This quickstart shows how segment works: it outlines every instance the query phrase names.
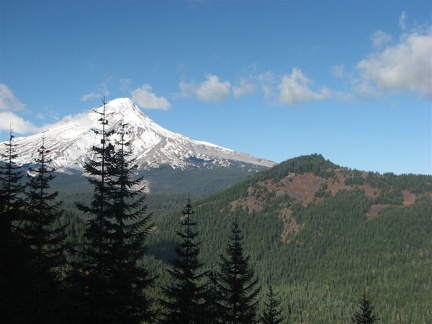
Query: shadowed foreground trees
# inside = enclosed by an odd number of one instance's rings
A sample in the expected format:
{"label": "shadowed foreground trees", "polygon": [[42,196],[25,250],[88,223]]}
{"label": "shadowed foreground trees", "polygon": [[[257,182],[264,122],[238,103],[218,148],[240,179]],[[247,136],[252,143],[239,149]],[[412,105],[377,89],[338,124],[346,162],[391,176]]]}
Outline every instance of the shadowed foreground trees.
{"label": "shadowed foreground trees", "polygon": [[76,320],[83,323],[140,323],[145,320],[150,322],[153,317],[150,300],[145,294],[146,290],[154,281],[145,267],[140,263],[145,253],[145,240],[151,229],[151,214],[146,214],[147,207],[144,203],[145,197],[142,193],[141,178],[133,179],[133,174],[137,167],[131,157],[130,143],[127,139],[128,135],[123,126],[114,139],[110,139],[112,132],[108,128],[108,120],[104,105],[100,120],[101,126],[101,146],[93,148],[94,158],[87,163],[85,168],[89,175],[88,180],[94,187],[93,201],[89,207],[78,203],[79,209],[89,215],[88,223],[85,232],[85,245],[78,255],[71,280],[71,286],[78,285],[79,289],[74,291],[73,299],[78,298],[77,303],[82,306],[84,310]]}
{"label": "shadowed foreground trees", "polygon": [[193,210],[189,199],[183,214],[181,224],[182,230],[177,232],[180,241],[175,248],[176,258],[171,261],[172,268],[168,270],[173,282],[168,287],[163,287],[163,292],[166,298],[161,300],[162,305],[165,309],[162,323],[206,323],[207,319],[205,311],[204,298],[206,291],[206,287],[202,282],[207,272],[200,271],[203,265],[198,259],[200,251],[199,243],[195,241],[199,233],[194,230],[196,223],[192,220]]}
{"label": "shadowed foreground trees", "polygon": [[24,244],[20,234],[17,228],[19,221],[23,216],[25,202],[21,194],[25,187],[22,181],[22,169],[13,162],[17,157],[15,152],[16,144],[13,143],[13,135],[11,130],[9,140],[5,144],[5,153],[1,155],[0,170],[0,302],[0,317],[2,321],[13,323],[18,323],[25,319],[26,314],[20,314],[19,310],[30,302],[31,298],[27,299],[23,298],[26,294],[28,288],[31,281],[25,270],[29,264],[28,260],[31,254],[30,248]]}
{"label": "shadowed foreground trees", "polygon": [[257,280],[252,269],[248,264],[249,260],[249,256],[244,256],[242,242],[243,237],[237,221],[234,221],[232,225],[230,240],[227,246],[225,254],[220,256],[221,260],[219,264],[220,268],[218,278],[218,288],[221,292],[222,300],[223,318],[226,323],[255,323],[257,314],[257,298],[259,291],[257,287]]}
{"label": "shadowed foreground trees", "polygon": [[47,164],[51,161],[48,157],[50,151],[42,144],[38,151],[39,156],[36,160],[37,166],[30,169],[30,180],[27,185],[25,194],[26,200],[26,208],[20,232],[25,245],[30,247],[32,252],[31,263],[29,270],[32,274],[34,291],[29,292],[33,296],[31,312],[34,322],[50,322],[50,317],[55,322],[59,309],[55,308],[61,295],[61,287],[62,273],[66,264],[65,226],[54,227],[55,223],[59,221],[63,213],[59,202],[55,202],[58,192],[50,192],[50,183],[54,178],[54,169]]}

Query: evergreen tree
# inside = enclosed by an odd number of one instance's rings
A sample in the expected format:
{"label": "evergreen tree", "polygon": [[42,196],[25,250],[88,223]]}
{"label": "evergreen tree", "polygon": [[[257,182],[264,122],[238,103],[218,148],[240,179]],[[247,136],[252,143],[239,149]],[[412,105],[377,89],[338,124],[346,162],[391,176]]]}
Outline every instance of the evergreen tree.
{"label": "evergreen tree", "polygon": [[71,290],[72,299],[77,300],[77,306],[84,310],[75,320],[85,323],[140,323],[151,320],[153,316],[150,299],[145,295],[145,291],[154,281],[145,267],[141,263],[146,250],[144,244],[152,226],[151,222],[152,214],[146,214],[145,196],[140,185],[142,178],[133,179],[133,175],[137,167],[131,157],[132,153],[124,125],[119,133],[115,134],[113,130],[108,130],[108,120],[104,104],[100,120],[102,128],[98,133],[102,138],[100,147],[93,147],[94,157],[84,166],[89,175],[88,180],[94,187],[93,199],[89,207],[77,202],[78,208],[90,216],[84,236],[86,241],[71,275],[70,288],[75,284],[81,287],[77,290]]}
{"label": "evergreen tree", "polygon": [[267,302],[265,302],[265,304],[266,308],[262,317],[261,318],[261,322],[264,324],[277,324],[282,323],[283,320],[281,315],[282,311],[278,309],[280,302],[277,298],[277,297],[274,293],[272,288],[270,285],[269,290],[267,296]]}
{"label": "evergreen tree", "polygon": [[218,276],[218,285],[222,295],[223,315],[226,323],[254,323],[256,319],[257,305],[257,296],[259,292],[259,288],[257,288],[257,279],[254,279],[254,272],[249,266],[249,257],[244,257],[242,242],[243,237],[239,228],[237,219],[232,225],[230,240],[226,249],[226,256],[221,255],[220,268],[220,272]]}
{"label": "evergreen tree", "polygon": [[[12,129],[10,132],[9,141],[4,143],[6,147],[5,152],[1,154],[2,162],[0,162],[0,213],[2,216],[0,224],[3,238],[4,233],[12,231],[13,214],[8,214],[8,213],[12,211],[17,212],[23,205],[23,201],[19,195],[23,192],[24,188],[22,181],[23,176],[21,168],[14,163],[14,161],[17,157],[15,150],[16,144],[13,143],[13,138]],[[10,217],[5,216],[6,214]]]}
{"label": "evergreen tree", "polygon": [[379,319],[373,314],[374,306],[373,306],[371,301],[367,298],[366,294],[364,292],[362,299],[360,303],[360,311],[354,314],[352,318],[352,322],[356,324],[372,324],[378,321]]}
{"label": "evergreen tree", "polygon": [[1,153],[0,172],[0,301],[0,317],[4,322],[11,323],[19,323],[24,321],[23,306],[25,305],[24,298],[29,295],[27,290],[31,282],[28,275],[30,248],[24,244],[16,227],[23,214],[24,203],[22,195],[24,191],[22,169],[13,162],[17,157],[15,150],[16,144],[13,143],[13,138],[12,129],[10,133],[9,141],[5,142],[5,153]]}
{"label": "evergreen tree", "polygon": [[114,153],[108,171],[110,175],[107,182],[108,186],[107,196],[110,201],[110,207],[106,230],[107,230],[107,237],[111,244],[107,245],[105,265],[105,275],[108,279],[106,290],[106,302],[107,310],[118,323],[142,323],[143,320],[150,321],[154,315],[151,310],[151,301],[145,296],[145,291],[155,280],[149,275],[148,270],[139,264],[145,255],[145,239],[149,234],[152,226],[151,222],[152,214],[146,214],[147,207],[144,203],[146,197],[142,192],[144,188],[140,184],[143,178],[132,179],[133,174],[137,167],[131,157],[130,142],[126,140],[126,135],[124,124],[119,134],[120,139],[115,143],[118,148]]}
{"label": "evergreen tree", "polygon": [[10,268],[13,257],[11,253],[17,246],[17,239],[18,239],[14,230],[14,221],[18,220],[23,207],[23,200],[20,195],[24,190],[24,186],[22,182],[23,175],[20,167],[17,166],[14,162],[17,156],[15,149],[16,144],[13,144],[13,137],[11,129],[9,141],[4,143],[6,147],[5,152],[1,154],[1,159],[6,162],[0,162],[0,261],[0,277],[8,275],[6,273],[10,273]]}
{"label": "evergreen tree", "polygon": [[38,150],[38,157],[36,161],[36,167],[29,169],[30,178],[25,192],[26,203],[22,226],[18,229],[25,245],[31,248],[31,253],[27,272],[31,281],[28,294],[33,298],[27,303],[27,309],[23,312],[31,316],[25,322],[42,323],[59,322],[59,297],[61,293],[62,272],[65,265],[65,252],[66,248],[65,241],[65,226],[57,225],[63,212],[60,206],[61,202],[54,202],[59,192],[50,192],[50,183],[54,178],[54,168],[48,166],[49,160],[47,156],[50,152],[42,145]]}
{"label": "evergreen tree", "polygon": [[176,259],[171,261],[172,269],[168,271],[173,280],[173,284],[167,287],[163,287],[163,292],[166,298],[160,301],[166,310],[163,323],[205,323],[204,312],[204,305],[205,285],[201,282],[206,273],[199,271],[203,264],[199,262],[198,257],[200,252],[199,243],[195,242],[199,233],[193,229],[197,224],[190,218],[194,213],[189,199],[186,206],[186,210],[182,211],[183,217],[181,221],[182,231],[176,231],[180,239],[175,249]]}
{"label": "evergreen tree", "polygon": [[88,175],[87,180],[94,188],[93,195],[93,199],[89,207],[79,202],[75,203],[78,209],[88,215],[87,224],[84,234],[84,245],[76,263],[70,285],[76,285],[78,288],[74,294],[78,299],[75,304],[80,306],[81,311],[76,313],[78,317],[78,321],[89,323],[104,323],[114,320],[107,317],[105,310],[106,290],[105,261],[107,257],[109,238],[107,227],[109,229],[108,219],[110,207],[110,203],[108,197],[108,191],[107,182],[110,176],[109,172],[110,168],[109,164],[114,153],[114,146],[110,143],[109,138],[114,132],[108,130],[108,121],[106,111],[106,104],[103,99],[103,106],[102,111],[94,111],[100,115],[99,122],[101,126],[100,130],[95,129],[94,132],[101,137],[100,146],[92,146],[92,157],[85,163],[84,168]]}

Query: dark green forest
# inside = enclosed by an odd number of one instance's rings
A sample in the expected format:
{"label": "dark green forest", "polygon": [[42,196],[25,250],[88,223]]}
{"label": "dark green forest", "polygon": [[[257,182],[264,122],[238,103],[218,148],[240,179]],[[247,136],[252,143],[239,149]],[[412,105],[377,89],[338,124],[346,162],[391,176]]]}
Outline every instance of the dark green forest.
{"label": "dark green forest", "polygon": [[[29,180],[25,175],[26,170],[13,164],[13,139],[7,144],[9,155],[2,158],[6,162],[1,165],[1,270],[2,300],[1,317],[11,323],[63,323],[221,323],[361,323],[365,312],[373,310],[373,323],[429,323],[432,318],[432,176],[381,174],[348,169],[334,164],[317,154],[295,158],[249,176],[245,175],[233,175],[219,169],[220,182],[212,184],[213,178],[204,172],[186,181],[169,170],[164,170],[168,189],[144,194],[136,172],[126,138],[103,130],[102,146],[94,148],[96,157],[87,164],[87,184],[77,175],[57,175],[49,166],[49,152],[43,148],[34,174]],[[192,190],[194,184],[207,190]],[[228,269],[241,269],[233,275]]]}

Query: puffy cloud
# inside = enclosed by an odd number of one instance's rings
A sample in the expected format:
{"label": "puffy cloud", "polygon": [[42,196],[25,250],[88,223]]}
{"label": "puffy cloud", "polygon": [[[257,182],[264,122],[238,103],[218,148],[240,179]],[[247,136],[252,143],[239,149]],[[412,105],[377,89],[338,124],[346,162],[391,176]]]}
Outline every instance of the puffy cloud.
{"label": "puffy cloud", "polygon": [[425,98],[432,99],[432,80],[431,76],[432,66],[431,60],[432,54],[432,34],[430,30],[426,33],[420,34],[415,32],[403,36],[398,44],[394,46],[389,46],[371,55],[357,64],[357,68],[360,72],[362,77],[356,88],[358,92],[369,93],[376,91],[385,92],[397,91],[402,92],[419,92]]}
{"label": "puffy cloud", "polygon": [[135,102],[142,108],[153,109],[166,110],[170,109],[171,106],[169,102],[166,98],[156,96],[152,91],[152,87],[148,84],[144,84],[144,85],[132,91],[131,90],[132,100]]}
{"label": "puffy cloud", "polygon": [[208,75],[207,80],[201,83],[196,91],[196,95],[199,100],[206,101],[212,101],[219,102],[225,99],[230,95],[231,91],[230,89],[231,85],[229,81],[223,82],[219,81],[219,77],[215,75]]}
{"label": "puffy cloud", "polygon": [[184,81],[180,81],[179,86],[181,93],[176,95],[179,97],[185,97],[195,95],[198,99],[202,101],[215,102],[219,102],[227,98],[231,93],[231,83],[228,81],[221,82],[218,76],[209,74],[207,75],[207,79],[200,84],[188,83]]}
{"label": "puffy cloud", "polygon": [[246,94],[254,93],[255,92],[257,87],[256,86],[255,84],[245,79],[241,79],[239,85],[234,87],[233,89],[233,93],[235,97],[240,97]]}
{"label": "puffy cloud", "polygon": [[14,133],[25,134],[29,134],[36,133],[39,129],[31,123],[18,116],[14,113],[10,111],[5,112],[0,112],[0,131],[9,131],[11,127]]}
{"label": "puffy cloud", "polygon": [[280,91],[278,101],[283,104],[293,105],[298,104],[303,102],[320,100],[325,99],[331,97],[331,93],[327,88],[323,88],[317,92],[312,90],[310,86],[311,82],[302,72],[299,68],[293,68],[291,75],[285,75],[282,77],[278,87]]}
{"label": "puffy cloud", "polygon": [[184,81],[180,81],[179,86],[181,93],[176,95],[176,96],[182,97],[186,97],[190,96],[194,94],[196,90],[196,88],[193,84],[187,83]]}
{"label": "puffy cloud", "polygon": [[25,106],[14,94],[9,88],[6,84],[0,83],[0,110],[10,110],[15,111],[23,109]]}
{"label": "puffy cloud", "polygon": [[371,35],[371,40],[373,44],[373,45],[377,47],[382,45],[391,41],[392,37],[388,34],[380,30],[378,30]]}

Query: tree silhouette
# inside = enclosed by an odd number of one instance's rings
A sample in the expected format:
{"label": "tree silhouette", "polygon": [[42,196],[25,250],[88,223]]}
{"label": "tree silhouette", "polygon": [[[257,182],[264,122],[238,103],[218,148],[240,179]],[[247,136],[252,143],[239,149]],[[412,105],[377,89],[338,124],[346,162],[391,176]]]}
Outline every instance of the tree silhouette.
{"label": "tree silhouette", "polygon": [[106,285],[105,266],[105,261],[107,257],[108,245],[110,244],[107,227],[107,220],[111,206],[107,195],[108,191],[107,182],[110,176],[109,172],[113,154],[114,154],[114,147],[108,138],[114,133],[108,129],[108,120],[106,112],[106,105],[105,100],[102,100],[103,104],[102,111],[94,111],[100,115],[99,122],[102,129],[95,129],[94,132],[101,137],[100,146],[93,146],[91,158],[85,163],[84,168],[88,175],[87,180],[94,188],[93,195],[93,199],[89,207],[79,202],[75,203],[78,209],[88,215],[87,224],[84,234],[85,242],[76,265],[76,270],[74,279],[76,284],[81,288],[81,291],[76,297],[80,298],[76,302],[82,305],[84,309],[76,315],[81,316],[80,321],[85,319],[89,322],[107,322],[110,320],[107,316],[104,304],[107,297],[105,289]]}
{"label": "tree silhouette", "polygon": [[22,180],[23,176],[21,167],[17,166],[14,161],[17,157],[15,151],[17,145],[13,143],[13,137],[11,129],[9,140],[5,143],[5,153],[1,153],[0,172],[0,301],[0,317],[4,322],[11,323],[19,323],[25,321],[25,315],[22,307],[26,305],[26,300],[30,301],[32,297],[25,298],[29,296],[28,289],[32,282],[28,275],[28,270],[31,263],[29,261],[31,253],[29,247],[25,245],[17,228],[19,221],[23,218],[24,202],[22,195],[25,187]]}
{"label": "tree silhouette", "polygon": [[142,178],[133,179],[133,174],[137,168],[131,156],[130,142],[126,140],[127,134],[126,130],[124,124],[117,135],[121,137],[115,142],[116,149],[109,165],[109,171],[110,176],[107,181],[108,188],[107,195],[110,201],[109,216],[106,223],[107,237],[111,244],[107,245],[105,265],[105,275],[108,279],[106,290],[106,305],[111,316],[117,319],[118,323],[141,323],[145,320],[150,322],[154,315],[151,309],[151,302],[146,296],[144,291],[154,282],[154,278],[150,276],[148,270],[139,264],[146,252],[145,245],[146,237],[150,234],[152,226],[151,222],[152,214],[146,214],[145,196],[143,192],[144,187],[140,185]]}
{"label": "tree silhouette", "polygon": [[42,144],[39,149],[35,167],[30,168],[29,173],[30,178],[25,192],[26,202],[22,225],[19,229],[24,244],[31,248],[30,264],[27,272],[31,278],[30,293],[33,302],[27,304],[29,308],[27,313],[31,316],[31,322],[40,321],[46,323],[58,321],[58,309],[61,284],[61,277],[66,263],[65,254],[66,249],[65,238],[65,225],[61,226],[59,222],[63,212],[60,206],[61,202],[55,202],[58,192],[50,192],[50,183],[54,178],[54,169],[47,164],[51,161],[47,158],[50,151]]}
{"label": "tree silhouette", "polygon": [[360,303],[360,311],[354,314],[352,318],[353,323],[358,324],[372,324],[378,321],[379,319],[373,314],[374,306],[373,306],[371,301],[367,298],[366,294],[364,292],[362,299]]}
{"label": "tree silhouette", "polygon": [[270,285],[269,290],[267,296],[267,300],[265,303],[266,308],[265,309],[263,316],[261,318],[261,322],[264,324],[275,324],[282,323],[283,319],[281,315],[282,311],[278,309],[279,305],[280,305],[280,301],[277,300],[277,296],[275,295],[271,286]]}
{"label": "tree silhouette", "polygon": [[198,261],[198,257],[200,252],[199,243],[195,241],[199,233],[194,230],[196,224],[191,218],[194,213],[189,199],[183,214],[181,221],[182,231],[176,232],[180,239],[175,249],[176,258],[171,261],[172,269],[168,270],[173,280],[173,284],[167,287],[163,287],[163,292],[166,298],[160,301],[165,308],[165,317],[162,323],[205,323],[204,315],[204,303],[205,285],[201,282],[206,273],[198,270],[204,265]]}
{"label": "tree silhouette", "polygon": [[254,272],[249,266],[249,257],[244,257],[242,242],[243,237],[239,228],[238,222],[236,219],[232,225],[230,240],[226,249],[226,256],[221,255],[220,270],[218,277],[218,285],[222,295],[223,315],[226,323],[254,323],[256,319],[257,303],[256,299],[259,292],[259,288],[257,288],[257,279],[254,279]]}
{"label": "tree silhouette", "polygon": [[125,125],[120,125],[120,130],[109,129],[105,101],[99,121],[102,127],[96,133],[101,135],[101,146],[93,146],[94,157],[86,163],[85,168],[89,175],[88,180],[94,187],[93,199],[90,206],[77,203],[78,208],[90,216],[84,235],[86,243],[81,252],[71,278],[71,288],[76,282],[81,288],[77,291],[72,290],[73,298],[84,311],[77,318],[80,322],[123,323],[140,323],[151,320],[153,316],[150,299],[146,296],[145,291],[155,280],[141,263],[146,251],[145,241],[151,230],[152,214],[146,214],[145,196],[143,193],[142,178],[133,179],[137,167],[134,163]]}

